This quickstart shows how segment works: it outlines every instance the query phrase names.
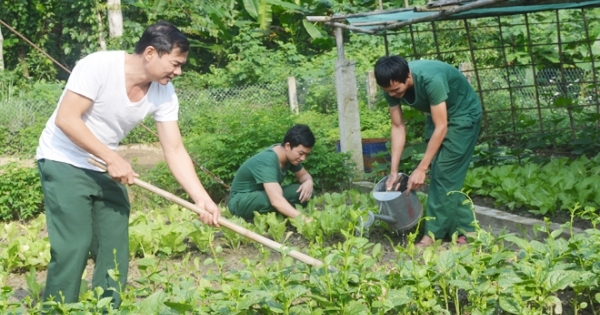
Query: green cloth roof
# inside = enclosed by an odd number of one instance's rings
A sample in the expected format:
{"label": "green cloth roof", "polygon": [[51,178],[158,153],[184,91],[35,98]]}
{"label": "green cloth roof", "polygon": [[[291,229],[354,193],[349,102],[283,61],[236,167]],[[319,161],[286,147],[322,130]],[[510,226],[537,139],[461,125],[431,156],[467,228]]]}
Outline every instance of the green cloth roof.
{"label": "green cloth roof", "polygon": [[[432,21],[475,18],[495,16],[510,15],[552,10],[588,8],[591,7],[600,7],[600,0],[576,1],[559,1],[513,0],[497,1],[493,3],[489,0],[488,1],[442,0],[443,1],[432,2],[425,7],[408,8],[404,10],[383,11],[380,13],[374,12],[363,15],[357,14],[350,15],[345,18],[348,23],[357,31],[364,30],[368,32],[374,30],[378,32],[392,31],[406,25],[427,21]],[[456,13],[451,13],[453,9],[462,7],[468,5],[472,6],[487,3],[492,3],[490,4]],[[385,26],[390,27],[388,30],[378,29]],[[441,10],[446,10],[445,15],[440,15]],[[402,23],[402,25],[393,26],[398,23]]]}

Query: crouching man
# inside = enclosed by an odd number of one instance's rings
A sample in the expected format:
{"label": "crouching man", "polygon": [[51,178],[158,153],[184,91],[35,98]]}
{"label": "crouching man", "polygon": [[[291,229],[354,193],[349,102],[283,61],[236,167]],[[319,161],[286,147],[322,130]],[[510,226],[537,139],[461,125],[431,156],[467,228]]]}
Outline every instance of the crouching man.
{"label": "crouching man", "polygon": [[[313,195],[313,181],[311,176],[303,167],[302,163],[310,153],[315,143],[315,137],[307,125],[298,124],[290,128],[285,135],[281,144],[275,144],[245,161],[236,173],[232,183],[228,206],[231,213],[247,220],[253,220],[254,210],[261,214],[276,211],[290,218],[294,218],[302,214],[295,208],[296,204],[305,204]],[[281,185],[288,170],[294,173],[299,183],[289,185],[282,187]]]}

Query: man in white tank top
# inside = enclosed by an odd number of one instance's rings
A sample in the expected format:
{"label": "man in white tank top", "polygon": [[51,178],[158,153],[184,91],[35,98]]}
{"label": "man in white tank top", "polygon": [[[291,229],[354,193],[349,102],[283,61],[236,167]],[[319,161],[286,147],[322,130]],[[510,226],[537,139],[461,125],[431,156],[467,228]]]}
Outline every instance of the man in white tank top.
{"label": "man in white tank top", "polygon": [[[82,275],[90,253],[95,262],[92,285],[104,289],[104,297],[112,297],[115,308],[120,304],[119,290],[123,290],[127,280],[128,262],[128,222],[130,207],[124,184],[134,184],[135,174],[130,164],[115,152],[120,141],[148,115],[153,115],[167,164],[174,176],[195,203],[210,213],[199,217],[204,223],[218,226],[220,211],[198,179],[191,160],[183,144],[177,122],[179,104],[171,80],[182,73],[181,67],[187,60],[189,43],[183,34],[171,24],[161,21],[147,28],[137,44],[133,55],[123,51],[106,51],[90,54],[76,65],[54,112],[41,135],[36,156],[42,182],[51,252],[44,298],[67,303],[77,302]],[[86,162],[91,155],[106,162],[108,172],[104,172]],[[115,260],[118,265],[119,280],[114,282],[107,271],[115,268]]]}

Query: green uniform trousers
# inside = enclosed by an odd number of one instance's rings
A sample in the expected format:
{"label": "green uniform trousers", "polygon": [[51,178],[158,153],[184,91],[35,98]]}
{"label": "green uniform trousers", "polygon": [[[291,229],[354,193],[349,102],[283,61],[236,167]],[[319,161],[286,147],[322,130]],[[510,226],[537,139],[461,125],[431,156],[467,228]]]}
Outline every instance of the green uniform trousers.
{"label": "green uniform trousers", "polygon": [[[473,117],[468,116],[449,119],[447,133],[439,150],[431,164],[430,173],[430,182],[426,207],[426,216],[436,218],[425,222],[425,236],[430,232],[438,239],[450,236],[456,232],[460,234],[474,231],[474,226],[471,225],[474,220],[474,214],[469,205],[463,204],[465,196],[460,193],[447,194],[453,191],[461,191],[472,157],[479,134],[481,121],[481,115]],[[434,127],[430,115],[426,122],[428,137],[432,134]]]}
{"label": "green uniform trousers", "polygon": [[[256,191],[243,193],[236,193],[231,195],[228,204],[229,211],[234,215],[241,217],[247,220],[252,220],[254,216],[254,211],[262,214],[270,212],[275,212],[277,211],[271,204],[267,194],[264,190],[260,191]],[[282,187],[284,198],[293,206],[300,203],[299,199],[300,195],[297,191],[300,185],[301,184],[293,184]]]}
{"label": "green uniform trousers", "polygon": [[[65,163],[42,159],[37,162],[42,184],[51,255],[47,276],[44,300],[48,300],[51,296],[57,302],[73,303],[78,301],[82,275],[90,255],[95,263],[93,274],[92,286],[104,288],[103,297],[113,297],[113,307],[118,307],[121,302],[119,291],[123,291],[127,278],[129,253],[128,248],[128,223],[130,208],[128,196],[125,187],[111,179],[107,173],[78,168]],[[109,277],[109,269],[116,269],[118,264],[118,282]]]}

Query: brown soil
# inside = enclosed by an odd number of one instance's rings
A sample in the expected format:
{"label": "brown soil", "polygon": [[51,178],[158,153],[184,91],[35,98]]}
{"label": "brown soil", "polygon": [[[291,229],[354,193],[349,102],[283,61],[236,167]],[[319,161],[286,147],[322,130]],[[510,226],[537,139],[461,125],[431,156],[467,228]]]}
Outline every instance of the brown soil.
{"label": "brown soil", "polygon": [[[136,167],[147,169],[153,166],[160,162],[164,162],[165,160],[163,154],[162,149],[158,143],[154,143],[152,144],[141,144],[122,146],[118,146],[117,152],[136,169]],[[20,158],[9,156],[0,156],[0,165],[11,163],[16,163],[22,166],[26,166],[35,167],[35,161],[32,157],[31,159]]]}
{"label": "brown soil", "polygon": [[164,162],[165,161],[162,149],[159,143],[152,144],[132,145],[124,146],[120,146],[116,151],[137,170],[150,168],[160,162]]}

